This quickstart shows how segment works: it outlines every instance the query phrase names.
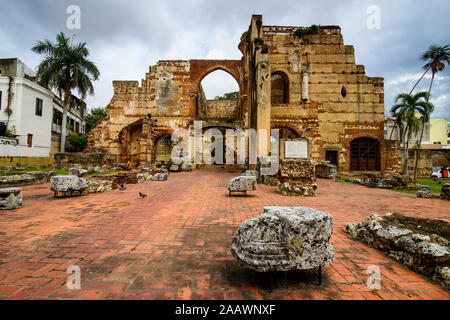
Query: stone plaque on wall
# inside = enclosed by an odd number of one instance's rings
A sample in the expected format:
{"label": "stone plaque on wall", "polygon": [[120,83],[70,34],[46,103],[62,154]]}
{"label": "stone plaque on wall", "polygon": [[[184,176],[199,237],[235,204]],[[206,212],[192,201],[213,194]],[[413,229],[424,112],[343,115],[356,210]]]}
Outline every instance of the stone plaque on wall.
{"label": "stone plaque on wall", "polygon": [[308,157],[308,145],[306,141],[285,141],[285,158],[290,159],[288,158],[297,159],[307,159]]}

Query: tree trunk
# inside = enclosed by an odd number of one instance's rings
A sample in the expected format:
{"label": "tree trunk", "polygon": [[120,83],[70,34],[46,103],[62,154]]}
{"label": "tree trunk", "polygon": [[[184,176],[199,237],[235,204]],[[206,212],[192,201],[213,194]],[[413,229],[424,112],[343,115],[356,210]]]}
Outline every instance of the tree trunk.
{"label": "tree trunk", "polygon": [[415,88],[425,75],[430,69],[432,67],[429,67],[419,79],[415,84],[411,90],[409,94],[411,95],[413,91]]}
{"label": "tree trunk", "polygon": [[416,156],[415,166],[414,171],[414,181],[416,181],[417,174],[417,170],[420,156],[420,152],[423,135],[425,124],[425,117],[422,122],[421,134],[420,137],[417,151]]}
{"label": "tree trunk", "polygon": [[71,89],[66,89],[64,94],[63,111],[62,120],[61,137],[60,148],[60,152],[63,153],[65,152],[66,135],[67,121],[67,114],[70,102],[71,95],[70,90]]}
{"label": "tree trunk", "polygon": [[[385,171],[387,171],[388,159],[389,154],[388,147],[388,143],[386,143],[386,154],[385,167]],[[390,134],[389,141],[389,145],[390,147],[390,142],[392,139],[392,137],[393,133],[397,126],[395,123]]]}
{"label": "tree trunk", "polygon": [[409,127],[405,128],[404,139],[403,137],[404,145],[404,156],[403,173],[404,175],[408,175],[408,136],[407,134],[408,128]]}
{"label": "tree trunk", "polygon": [[[415,166],[414,171],[414,180],[416,180],[418,164],[420,159],[421,145],[423,137],[423,133],[425,124],[425,116],[422,123],[422,126],[420,138],[417,151]],[[428,103],[431,92],[431,90],[435,74],[433,71],[428,94],[429,94],[426,100]]]}

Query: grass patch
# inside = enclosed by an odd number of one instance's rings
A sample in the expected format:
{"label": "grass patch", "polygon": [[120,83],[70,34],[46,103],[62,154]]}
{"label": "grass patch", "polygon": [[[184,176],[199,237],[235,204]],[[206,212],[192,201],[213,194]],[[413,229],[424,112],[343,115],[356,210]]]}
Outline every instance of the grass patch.
{"label": "grass patch", "polygon": [[[417,184],[429,186],[434,193],[440,193],[444,184],[446,183],[450,183],[450,178],[446,178],[442,180],[440,184],[439,185],[439,181],[436,181],[432,179],[419,179],[417,180]],[[408,194],[415,194],[418,192],[415,190],[393,189],[386,189],[394,192],[398,192]],[[341,177],[339,181],[339,182],[343,183],[356,184],[358,184],[350,181],[347,181],[348,177]]]}
{"label": "grass patch", "polygon": [[435,181],[431,179],[418,179],[417,182],[418,184],[425,185],[429,186],[434,193],[440,193],[442,190],[443,185],[446,183],[450,183],[450,179],[446,178],[441,181],[441,184],[439,184],[439,181]]}

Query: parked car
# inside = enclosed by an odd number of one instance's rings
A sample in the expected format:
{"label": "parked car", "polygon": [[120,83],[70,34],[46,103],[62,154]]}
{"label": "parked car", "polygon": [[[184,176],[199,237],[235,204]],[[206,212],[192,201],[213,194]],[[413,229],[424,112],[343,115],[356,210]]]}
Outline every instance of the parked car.
{"label": "parked car", "polygon": [[432,180],[436,180],[450,177],[450,167],[433,167],[432,169],[433,171],[431,175]]}

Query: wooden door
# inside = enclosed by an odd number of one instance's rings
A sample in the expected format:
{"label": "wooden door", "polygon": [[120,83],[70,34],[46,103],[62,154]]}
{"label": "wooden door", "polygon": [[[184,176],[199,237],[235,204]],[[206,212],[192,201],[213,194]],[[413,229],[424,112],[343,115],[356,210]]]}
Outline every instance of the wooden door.
{"label": "wooden door", "polygon": [[351,152],[350,171],[380,171],[379,158],[379,144],[376,140],[369,138],[361,138],[351,141]]}

